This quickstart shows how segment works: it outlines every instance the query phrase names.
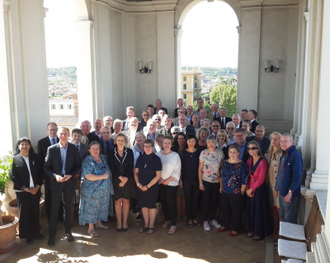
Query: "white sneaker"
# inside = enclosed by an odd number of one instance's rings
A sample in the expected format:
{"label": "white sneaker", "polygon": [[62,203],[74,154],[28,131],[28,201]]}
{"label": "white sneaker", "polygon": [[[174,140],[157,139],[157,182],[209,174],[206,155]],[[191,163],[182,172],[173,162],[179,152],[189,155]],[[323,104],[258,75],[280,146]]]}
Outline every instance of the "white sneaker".
{"label": "white sneaker", "polygon": [[209,224],[208,221],[204,221],[204,230],[206,231],[210,231],[211,229]]}
{"label": "white sneaker", "polygon": [[222,227],[221,226],[214,218],[211,222],[210,220],[210,225],[213,226],[218,229]]}

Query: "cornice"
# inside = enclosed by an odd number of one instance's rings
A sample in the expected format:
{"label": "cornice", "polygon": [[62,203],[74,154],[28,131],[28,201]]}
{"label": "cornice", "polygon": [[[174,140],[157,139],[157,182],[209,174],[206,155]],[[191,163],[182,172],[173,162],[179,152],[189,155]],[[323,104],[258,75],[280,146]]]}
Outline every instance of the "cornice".
{"label": "cornice", "polygon": [[285,6],[299,5],[299,0],[239,0],[241,7],[268,7]]}

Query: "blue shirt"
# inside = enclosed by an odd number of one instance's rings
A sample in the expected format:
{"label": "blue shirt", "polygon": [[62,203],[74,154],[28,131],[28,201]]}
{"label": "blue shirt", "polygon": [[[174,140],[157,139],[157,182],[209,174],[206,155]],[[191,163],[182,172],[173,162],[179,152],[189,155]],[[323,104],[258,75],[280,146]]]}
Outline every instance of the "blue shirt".
{"label": "blue shirt", "polygon": [[240,146],[237,144],[240,148],[240,152],[239,159],[242,160],[243,158],[244,153],[247,142],[246,142],[241,146]]}
{"label": "blue shirt", "polygon": [[[51,145],[53,145],[57,143],[57,139],[56,136],[53,138],[52,139],[49,135],[48,137]],[[54,144],[53,142],[54,139]]]}
{"label": "blue shirt", "polygon": [[65,173],[65,168],[67,153],[68,144],[67,143],[66,148],[63,148],[62,144],[60,142],[60,150],[62,162],[62,175],[66,174]]}

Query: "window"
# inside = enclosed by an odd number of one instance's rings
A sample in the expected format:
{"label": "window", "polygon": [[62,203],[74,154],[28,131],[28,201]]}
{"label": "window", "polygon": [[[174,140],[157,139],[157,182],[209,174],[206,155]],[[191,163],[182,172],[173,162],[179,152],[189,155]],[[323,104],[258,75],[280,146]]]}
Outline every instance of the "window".
{"label": "window", "polygon": [[187,81],[187,78],[185,77],[183,77],[183,81]]}
{"label": "window", "polygon": [[194,96],[196,97],[197,96],[197,92],[194,92]]}
{"label": "window", "polygon": [[195,90],[197,87],[197,82],[195,82]]}
{"label": "window", "polygon": [[56,104],[51,104],[51,108],[52,110],[56,110]]}
{"label": "window", "polygon": [[195,75],[194,80],[197,80],[197,76],[196,77]]}
{"label": "window", "polygon": [[60,109],[63,110],[64,109],[64,105],[62,104],[60,104]]}
{"label": "window", "polygon": [[67,107],[67,109],[70,109],[68,110],[72,109],[72,105],[70,104],[68,104]]}
{"label": "window", "polygon": [[187,94],[183,94],[183,99],[187,99]]}
{"label": "window", "polygon": [[187,85],[185,83],[183,86],[184,91],[185,90],[187,89]]}

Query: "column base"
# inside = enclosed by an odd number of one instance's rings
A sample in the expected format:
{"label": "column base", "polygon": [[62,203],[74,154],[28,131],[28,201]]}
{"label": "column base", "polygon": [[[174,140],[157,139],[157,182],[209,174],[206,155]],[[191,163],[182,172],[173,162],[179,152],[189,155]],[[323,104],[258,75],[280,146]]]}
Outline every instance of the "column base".
{"label": "column base", "polygon": [[323,190],[327,190],[328,188],[328,176],[329,172],[327,171],[321,171],[317,170],[312,174],[311,178],[310,187],[310,189],[318,190],[317,189]]}

